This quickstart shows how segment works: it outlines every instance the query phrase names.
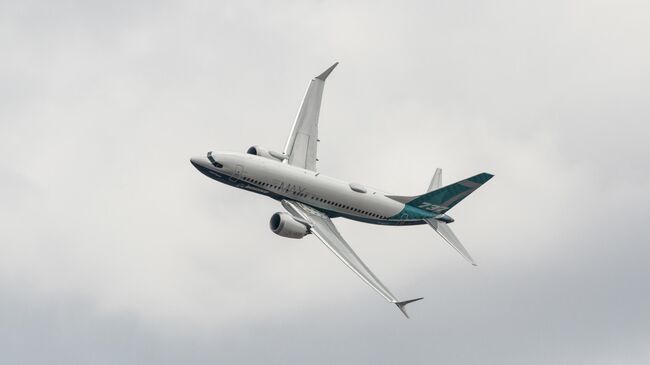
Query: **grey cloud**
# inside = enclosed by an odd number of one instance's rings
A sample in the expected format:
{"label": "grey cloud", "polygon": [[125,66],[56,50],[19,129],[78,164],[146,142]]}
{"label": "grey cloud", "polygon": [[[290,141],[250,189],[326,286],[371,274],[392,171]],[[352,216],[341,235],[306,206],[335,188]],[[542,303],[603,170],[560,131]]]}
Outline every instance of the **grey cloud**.
{"label": "grey cloud", "polygon": [[[71,1],[53,4],[38,1],[0,4],[0,92],[0,218],[1,361],[8,363],[378,363],[645,363],[649,361],[648,275],[649,155],[644,141],[648,133],[648,7],[644,2],[455,3],[409,2],[398,6],[387,2],[341,4],[334,2],[114,2],[110,4]],[[340,230],[379,277],[400,297],[423,295],[426,300],[413,305],[409,322],[360,282],[316,240],[285,241],[268,231],[267,219],[282,208],[274,202],[215,184],[194,171],[188,157],[210,150],[243,150],[254,144],[281,149],[308,79],[338,60],[341,64],[328,80],[321,118],[320,171],[403,195],[423,191],[436,167],[442,167],[447,183],[484,170],[497,176],[453,210],[456,231],[480,265],[472,269],[427,227],[387,228],[337,220]]]}

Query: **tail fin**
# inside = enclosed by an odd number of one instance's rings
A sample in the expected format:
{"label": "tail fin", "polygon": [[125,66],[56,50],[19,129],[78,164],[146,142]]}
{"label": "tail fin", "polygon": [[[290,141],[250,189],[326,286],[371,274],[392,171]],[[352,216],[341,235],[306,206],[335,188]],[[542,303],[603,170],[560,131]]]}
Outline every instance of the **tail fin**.
{"label": "tail fin", "polygon": [[469,262],[474,266],[478,266],[464,247],[448,225],[444,222],[432,218],[430,219],[425,219],[426,222],[447,242],[459,253]]}
{"label": "tail fin", "polygon": [[492,178],[493,174],[482,173],[447,186],[431,191],[419,196],[407,198],[407,197],[390,197],[403,202],[408,205],[436,213],[441,214],[446,212],[453,207],[483,184]]}

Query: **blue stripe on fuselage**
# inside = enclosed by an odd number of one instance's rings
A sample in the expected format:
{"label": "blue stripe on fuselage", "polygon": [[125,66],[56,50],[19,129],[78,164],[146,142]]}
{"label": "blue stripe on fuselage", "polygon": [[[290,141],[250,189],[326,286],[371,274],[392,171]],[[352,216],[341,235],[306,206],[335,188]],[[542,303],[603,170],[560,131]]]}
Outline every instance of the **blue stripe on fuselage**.
{"label": "blue stripe on fuselage", "polygon": [[415,207],[409,205],[405,205],[402,211],[395,215],[389,218],[392,219],[396,219],[400,220],[405,219],[416,219],[421,220],[429,218],[433,218],[434,214],[425,210]]}
{"label": "blue stripe on fuselage", "polygon": [[[432,214],[421,209],[405,205],[405,207],[400,213],[385,220],[373,218],[357,216],[330,210],[315,206],[307,202],[301,202],[311,206],[327,215],[331,218],[341,217],[365,223],[381,225],[416,225],[425,224],[424,218],[430,218]],[[270,197],[279,201],[286,199],[291,200],[302,201],[295,197],[285,196],[249,183],[241,179],[235,179],[232,177],[204,167],[198,166],[199,171],[208,177],[219,182],[235,187]]]}

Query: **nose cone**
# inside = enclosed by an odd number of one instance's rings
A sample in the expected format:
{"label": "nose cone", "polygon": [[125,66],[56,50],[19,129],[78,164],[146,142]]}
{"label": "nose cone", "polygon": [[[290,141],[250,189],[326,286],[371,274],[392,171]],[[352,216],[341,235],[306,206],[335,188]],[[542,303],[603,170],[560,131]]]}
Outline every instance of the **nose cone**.
{"label": "nose cone", "polygon": [[206,157],[202,156],[198,157],[192,157],[190,160],[191,164],[200,171],[204,169],[209,169],[210,164]]}

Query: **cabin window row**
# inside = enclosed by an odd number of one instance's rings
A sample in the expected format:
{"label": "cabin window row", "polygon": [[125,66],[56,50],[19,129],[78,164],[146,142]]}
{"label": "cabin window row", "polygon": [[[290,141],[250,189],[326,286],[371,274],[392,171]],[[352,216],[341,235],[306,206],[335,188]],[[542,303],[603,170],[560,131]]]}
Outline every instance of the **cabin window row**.
{"label": "cabin window row", "polygon": [[[258,180],[246,177],[242,177],[243,180],[261,186],[274,188],[276,189],[280,189],[280,186],[271,184]],[[294,192],[293,191],[294,195],[306,197],[308,195]],[[289,192],[289,189],[285,189],[284,188],[285,192]]]}
{"label": "cabin window row", "polygon": [[[363,210],[325,199],[318,197],[313,196],[309,196],[306,194],[292,191],[292,194],[297,196],[310,198],[310,199],[335,206],[359,213],[382,219],[387,219],[387,218],[378,214]],[[243,177],[243,180],[259,185],[259,186],[270,187],[277,189],[279,189],[279,186],[270,184],[259,180],[253,179],[247,177]],[[290,189],[284,189],[285,192],[290,192]]]}
{"label": "cabin window row", "polygon": [[386,219],[386,218],[378,214],[356,208],[340,203],[317,197],[311,196],[310,197],[310,198],[318,201],[321,202],[343,208],[352,211],[375,217],[375,218]]}

